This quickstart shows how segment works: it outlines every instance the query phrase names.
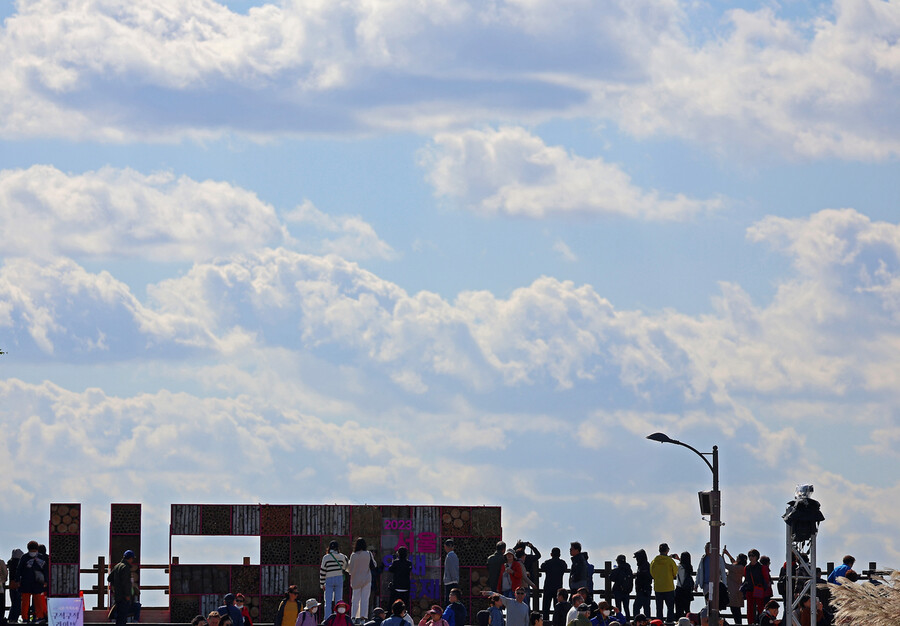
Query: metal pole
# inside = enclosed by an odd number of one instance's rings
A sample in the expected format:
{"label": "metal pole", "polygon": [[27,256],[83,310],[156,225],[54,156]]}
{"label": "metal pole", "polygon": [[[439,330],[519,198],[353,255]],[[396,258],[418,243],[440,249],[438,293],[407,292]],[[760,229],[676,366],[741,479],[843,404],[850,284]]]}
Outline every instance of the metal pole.
{"label": "metal pole", "polygon": [[718,460],[718,446],[713,446],[712,454],[713,490],[711,497],[710,536],[710,557],[712,561],[710,565],[710,576],[712,583],[712,591],[709,595],[711,601],[708,611],[709,622],[710,626],[719,626],[720,572],[720,558],[721,496],[719,489]]}

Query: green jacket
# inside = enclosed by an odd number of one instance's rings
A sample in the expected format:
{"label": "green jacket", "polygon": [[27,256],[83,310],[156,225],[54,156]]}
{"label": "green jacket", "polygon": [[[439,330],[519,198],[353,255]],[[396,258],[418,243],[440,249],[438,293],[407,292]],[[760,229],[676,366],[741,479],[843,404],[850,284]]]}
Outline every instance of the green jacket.
{"label": "green jacket", "polygon": [[123,560],[115,565],[112,569],[108,577],[108,581],[113,587],[114,596],[117,600],[123,600],[127,597],[132,597],[131,565]]}

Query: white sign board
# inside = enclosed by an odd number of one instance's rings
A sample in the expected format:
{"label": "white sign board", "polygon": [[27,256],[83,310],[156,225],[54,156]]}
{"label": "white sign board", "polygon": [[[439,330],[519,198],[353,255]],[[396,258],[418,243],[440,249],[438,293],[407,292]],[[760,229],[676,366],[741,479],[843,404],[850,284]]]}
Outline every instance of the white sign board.
{"label": "white sign board", "polygon": [[84,622],[84,608],[83,601],[80,597],[70,598],[59,598],[52,597],[47,598],[48,610],[48,626],[83,626]]}

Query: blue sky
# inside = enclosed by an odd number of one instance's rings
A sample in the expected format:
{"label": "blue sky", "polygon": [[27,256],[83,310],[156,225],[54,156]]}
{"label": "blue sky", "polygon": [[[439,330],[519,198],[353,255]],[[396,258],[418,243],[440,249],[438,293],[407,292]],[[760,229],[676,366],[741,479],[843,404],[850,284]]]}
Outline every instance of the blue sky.
{"label": "blue sky", "polygon": [[[84,554],[100,554],[109,502],[145,502],[145,525],[165,528],[170,502],[501,504],[509,537],[529,537],[543,550],[578,538],[599,561],[665,542],[698,553],[708,530],[697,513],[695,492],[709,485],[707,471],[690,453],[643,439],[659,429],[705,450],[717,443],[721,451],[726,542],[733,553],[756,547],[780,561],[783,507],[797,483],[814,483],[826,515],[819,553],[896,566],[900,450],[900,326],[899,3],[876,0],[764,3],[620,1],[387,2],[159,2],[143,7],[119,0],[21,2],[0,7],[0,82],[0,342],[1,472],[11,477],[0,490],[3,551],[41,535],[51,501],[82,501],[100,532],[85,534]],[[162,559],[166,542],[156,540],[144,553]]]}

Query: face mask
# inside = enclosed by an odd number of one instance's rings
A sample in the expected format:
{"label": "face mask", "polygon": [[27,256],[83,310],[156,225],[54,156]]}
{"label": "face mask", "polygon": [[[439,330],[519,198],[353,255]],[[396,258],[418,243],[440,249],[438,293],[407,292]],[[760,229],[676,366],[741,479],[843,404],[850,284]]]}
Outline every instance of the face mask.
{"label": "face mask", "polygon": [[602,613],[605,616],[603,617],[607,617],[610,615],[610,611],[608,610],[603,610]]}
{"label": "face mask", "polygon": [[346,611],[347,610],[343,607],[339,607],[337,610],[337,613],[342,614],[344,614]]}
{"label": "face mask", "polygon": [[310,610],[311,613],[315,614],[317,611],[318,607],[316,606],[317,607],[312,607]]}

